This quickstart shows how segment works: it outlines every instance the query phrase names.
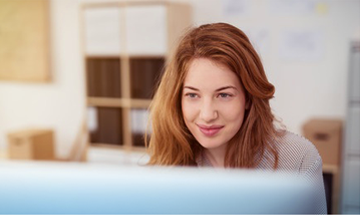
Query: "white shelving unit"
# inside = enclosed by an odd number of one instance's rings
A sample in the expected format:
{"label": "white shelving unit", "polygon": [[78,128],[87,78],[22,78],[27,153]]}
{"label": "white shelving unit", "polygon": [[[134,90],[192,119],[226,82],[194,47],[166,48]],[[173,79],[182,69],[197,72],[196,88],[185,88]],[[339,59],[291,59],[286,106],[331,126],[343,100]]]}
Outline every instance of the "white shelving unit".
{"label": "white shelving unit", "polygon": [[161,74],[164,63],[168,55],[185,29],[192,25],[192,15],[191,6],[187,4],[167,1],[120,1],[116,2],[89,3],[82,6],[83,31],[83,45],[84,59],[86,67],[85,71],[87,91],[87,104],[89,112],[88,118],[90,145],[105,146],[116,146],[128,150],[142,150],[144,145],[144,132],[147,126],[148,108],[153,94],[156,87],[156,83]]}
{"label": "white shelving unit", "polygon": [[345,132],[345,136],[343,152],[342,173],[342,190],[341,209],[341,213],[345,213],[360,214],[360,40],[352,42],[350,50],[350,60],[348,84],[348,91],[347,118]]}

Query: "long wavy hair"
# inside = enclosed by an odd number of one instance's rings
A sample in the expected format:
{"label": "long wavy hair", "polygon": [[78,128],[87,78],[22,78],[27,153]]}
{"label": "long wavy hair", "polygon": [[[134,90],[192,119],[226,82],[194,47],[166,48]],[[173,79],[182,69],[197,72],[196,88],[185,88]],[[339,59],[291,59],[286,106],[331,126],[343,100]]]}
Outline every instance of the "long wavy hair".
{"label": "long wavy hair", "polygon": [[[255,168],[263,158],[273,162],[274,170],[278,164],[278,154],[274,140],[281,135],[274,125],[274,118],[268,101],[273,97],[275,90],[274,86],[268,81],[261,61],[246,35],[239,29],[229,24],[223,23],[212,23],[190,29],[181,39],[176,49],[166,63],[164,72],[159,83],[150,107],[150,121],[152,129],[150,140],[146,142],[150,156],[149,165],[172,165],[189,166],[196,165],[196,159],[203,149],[186,127],[182,113],[181,104],[183,84],[191,61],[196,58],[206,58],[226,66],[236,74],[245,91],[246,99],[250,107],[245,111],[244,121],[240,129],[228,143],[225,158],[225,167],[238,168]],[[269,152],[271,156],[266,156],[265,150]]]}

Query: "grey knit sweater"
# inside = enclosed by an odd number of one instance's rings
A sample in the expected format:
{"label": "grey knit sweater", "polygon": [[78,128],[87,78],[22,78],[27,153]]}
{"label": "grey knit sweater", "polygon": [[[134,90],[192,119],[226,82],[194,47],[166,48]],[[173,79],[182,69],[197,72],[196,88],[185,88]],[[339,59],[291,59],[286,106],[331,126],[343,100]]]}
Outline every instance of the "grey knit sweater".
{"label": "grey knit sweater", "polygon": [[[277,146],[279,155],[278,169],[276,170],[287,172],[294,172],[309,179],[312,182],[317,184],[316,200],[318,205],[317,210],[317,214],[326,214],[327,212],[325,193],[322,172],[322,160],[315,146],[308,140],[300,136],[287,131],[283,136],[276,141]],[[266,151],[264,155],[272,159],[262,159],[257,169],[268,170],[272,170],[274,161],[273,157],[270,152]],[[199,167],[205,166],[207,167],[212,166],[208,159],[203,156],[199,156],[196,162]]]}

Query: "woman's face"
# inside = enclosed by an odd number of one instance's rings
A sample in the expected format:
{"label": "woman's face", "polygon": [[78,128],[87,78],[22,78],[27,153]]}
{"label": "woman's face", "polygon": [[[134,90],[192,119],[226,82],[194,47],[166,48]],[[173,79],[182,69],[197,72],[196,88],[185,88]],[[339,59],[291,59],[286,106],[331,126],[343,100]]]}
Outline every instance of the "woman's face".
{"label": "woman's face", "polygon": [[197,58],[192,61],[184,81],[182,97],[182,112],[184,119],[186,125],[192,134],[203,147],[210,150],[224,149],[228,142],[239,130],[242,124],[244,116],[246,102],[244,92],[240,82],[234,72],[233,72],[225,66],[217,63],[209,59],[203,58]]}

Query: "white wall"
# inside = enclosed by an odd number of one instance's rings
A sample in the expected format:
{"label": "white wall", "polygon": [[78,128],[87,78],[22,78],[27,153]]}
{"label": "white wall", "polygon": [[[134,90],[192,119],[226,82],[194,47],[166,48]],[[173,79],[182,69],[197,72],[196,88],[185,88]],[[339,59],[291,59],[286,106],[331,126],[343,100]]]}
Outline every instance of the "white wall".
{"label": "white wall", "polygon": [[[276,87],[275,99],[271,103],[276,115],[283,119],[289,130],[299,133],[304,122],[311,117],[332,117],[345,118],[346,104],[349,38],[360,28],[360,0],[321,0],[306,1],[308,5],[288,0],[289,4],[296,4],[298,9],[291,13],[274,11],[273,5],[280,1],[274,0],[243,0],[224,1],[218,0],[182,0],[192,4],[194,11],[194,21],[196,25],[212,22],[229,22],[244,30],[257,45],[269,79]],[[85,2],[104,2],[101,0],[51,0],[51,51],[53,82],[46,84],[31,84],[0,81],[0,148],[6,148],[6,132],[29,126],[51,127],[55,129],[58,156],[66,156],[80,126],[82,118],[85,113],[85,95],[84,68],[81,49],[79,12],[81,4]],[[320,54],[312,59],[298,59],[286,60],[281,57],[279,49],[282,43],[282,33],[290,30],[317,32],[320,36]],[[237,4],[232,8],[241,12],[236,15],[225,8],[231,2]],[[299,10],[304,6],[305,10]]]}
{"label": "white wall", "polygon": [[82,57],[80,50],[79,21],[79,9],[78,2],[69,0],[51,1],[50,8],[51,57],[51,72],[53,79],[50,83],[42,84],[37,84],[23,83],[0,81],[0,148],[4,148],[7,146],[6,135],[9,131],[30,127],[49,127],[55,130],[57,153],[60,156],[66,156],[80,126],[85,107],[85,93]]}
{"label": "white wall", "polygon": [[[195,10],[194,17],[197,24],[212,22],[228,22],[249,33],[249,37],[255,42],[265,42],[265,45],[259,44],[261,57],[269,79],[276,87],[275,99],[272,100],[272,106],[276,115],[281,118],[289,130],[300,133],[303,123],[311,117],[344,118],[346,113],[347,80],[348,64],[349,40],[355,32],[360,29],[360,1],[356,0],[303,1],[305,4],[288,0],[288,5],[295,4],[298,8],[293,10],[291,14],[279,11],[274,12],[273,6],[282,1],[270,0],[242,1],[198,0],[193,1]],[[322,36],[321,42],[322,54],[312,59],[301,59],[285,60],[280,56],[281,37],[282,33],[290,30],[307,31],[318,33]],[[239,15],[230,15],[226,8],[229,2],[236,2],[240,12],[243,7],[243,13]]]}

